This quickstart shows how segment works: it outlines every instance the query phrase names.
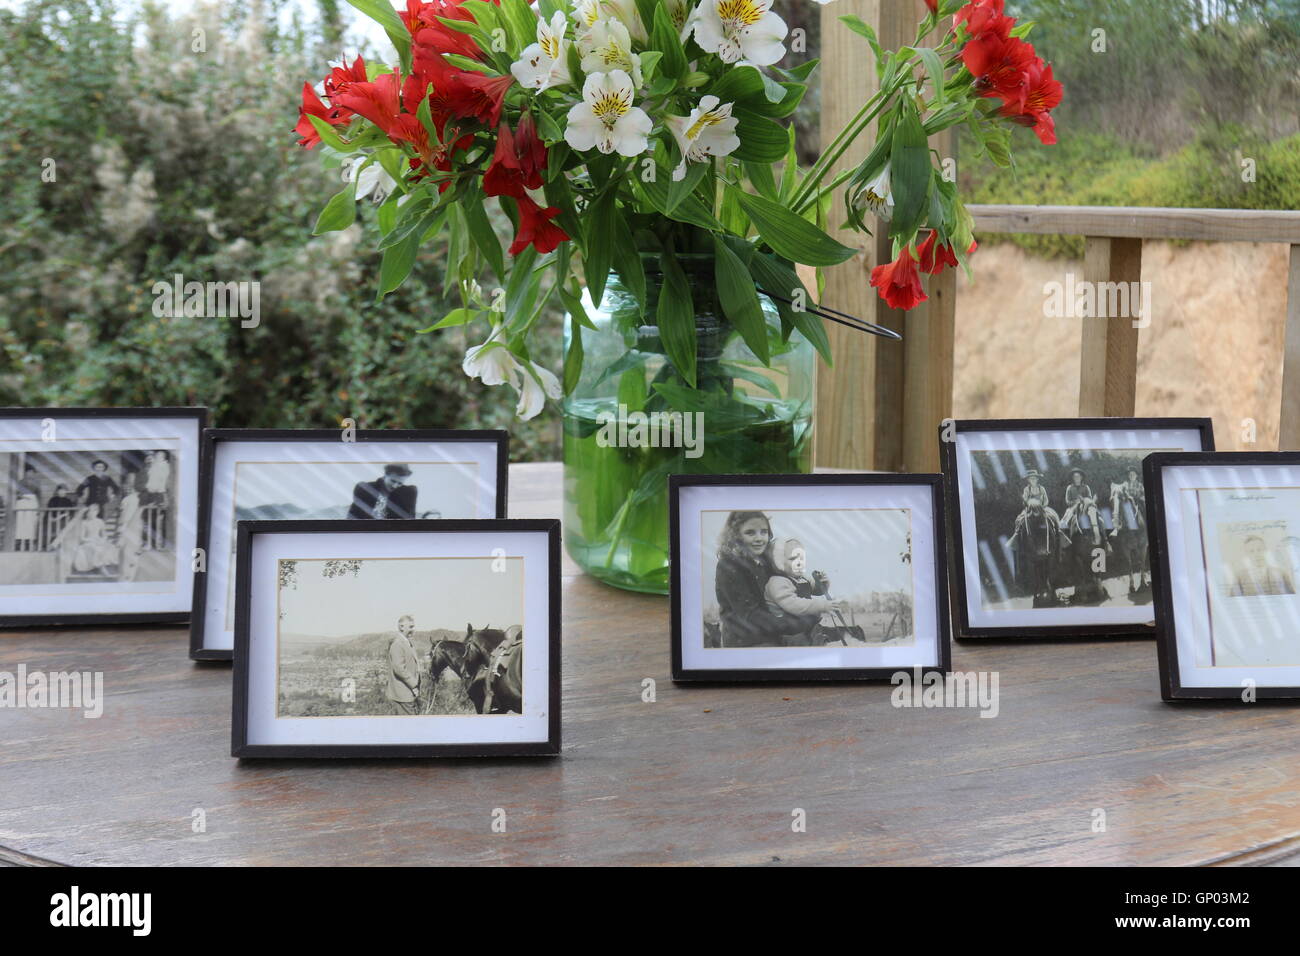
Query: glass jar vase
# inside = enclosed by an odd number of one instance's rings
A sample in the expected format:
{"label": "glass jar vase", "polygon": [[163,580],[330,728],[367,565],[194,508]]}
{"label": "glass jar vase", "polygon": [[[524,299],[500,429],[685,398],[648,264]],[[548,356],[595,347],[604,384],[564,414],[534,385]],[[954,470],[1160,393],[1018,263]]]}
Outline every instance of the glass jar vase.
{"label": "glass jar vase", "polygon": [[564,538],[569,555],[590,575],[620,588],[651,593],[668,593],[669,542],[667,480],[669,474],[791,474],[811,471],[816,359],[815,349],[796,331],[783,339],[781,319],[772,301],[761,295],[771,362],[765,366],[726,319],[717,299],[712,255],[678,255],[690,283],[695,313],[697,376],[692,388],[669,361],[653,320],[662,280],[657,257],[643,257],[647,283],[645,313],[615,272],[610,275],[599,307],[583,300],[593,330],[567,315],[565,323],[566,355],[574,335],[582,335],[583,374],[563,402],[564,492]]}

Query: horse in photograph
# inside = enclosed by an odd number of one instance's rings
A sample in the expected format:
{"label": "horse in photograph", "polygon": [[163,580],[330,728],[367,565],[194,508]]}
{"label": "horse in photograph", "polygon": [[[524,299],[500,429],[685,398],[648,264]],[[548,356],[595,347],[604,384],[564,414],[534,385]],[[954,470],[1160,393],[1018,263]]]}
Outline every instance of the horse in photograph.
{"label": "horse in photograph", "polygon": [[1134,494],[1123,484],[1112,484],[1111,508],[1113,528],[1111,538],[1115,552],[1124,558],[1130,594],[1142,592],[1150,586],[1149,541],[1142,508]]}
{"label": "horse in photograph", "polygon": [[1068,522],[1064,522],[1064,532],[1069,541],[1065,548],[1065,562],[1068,574],[1075,587],[1073,604],[1096,604],[1107,600],[1108,594],[1102,584],[1102,576],[1095,567],[1100,550],[1103,556],[1109,547],[1104,528],[1097,518],[1097,509],[1079,507],[1068,510]]}
{"label": "horse in photograph", "polygon": [[1016,520],[1013,534],[1008,544],[1014,557],[1016,581],[1033,596],[1033,608],[1049,607],[1058,605],[1057,588],[1066,584],[1063,568],[1065,548],[1069,546],[1069,540],[1063,532],[1055,514],[1034,500]]}
{"label": "horse in photograph", "polygon": [[[461,671],[468,695],[479,713],[505,713],[514,703],[514,709],[519,710],[522,693],[522,655],[521,628],[515,626],[506,630],[487,628],[476,631],[471,623],[467,628]],[[514,678],[510,676],[513,668]]]}

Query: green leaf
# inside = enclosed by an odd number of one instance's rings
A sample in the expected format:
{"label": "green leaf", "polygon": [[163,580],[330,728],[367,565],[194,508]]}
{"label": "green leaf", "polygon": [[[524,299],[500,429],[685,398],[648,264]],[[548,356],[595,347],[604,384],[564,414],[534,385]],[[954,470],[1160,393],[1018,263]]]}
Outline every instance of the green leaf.
{"label": "green leaf", "polygon": [[461,206],[472,241],[493,269],[499,280],[504,281],[506,274],[504,255],[500,241],[492,227],[484,207],[484,199],[481,195],[477,197],[467,197]]}
{"label": "green leaf", "polygon": [[875,30],[855,15],[846,15],[838,18],[850,30],[867,39],[878,61],[882,59],[882,49]]}
{"label": "green leaf", "polygon": [[858,250],[843,245],[809,222],[772,200],[742,192],[732,185],[727,188],[739,193],[737,200],[756,227],[762,240],[778,254],[792,261],[817,267],[835,265],[852,257]]}
{"label": "green leaf", "polygon": [[320,213],[313,230],[313,235],[318,235],[347,228],[356,220],[355,182],[350,184],[330,199]]}
{"label": "green leaf", "polygon": [[929,74],[933,88],[934,103],[935,107],[942,107],[946,102],[945,75],[942,63],[936,51],[928,47],[917,47],[916,51]]}
{"label": "green leaf", "polygon": [[634,295],[643,313],[646,305],[646,279],[643,264],[626,218],[615,215],[614,220],[612,242],[613,250],[611,260],[612,267],[618,273],[624,284]]}
{"label": "green leaf", "polygon": [[766,322],[753,279],[745,265],[719,237],[714,236],[715,264],[715,279],[721,305],[724,313],[753,353],[766,365],[770,362]]}
{"label": "green leaf", "polygon": [[579,296],[562,286],[556,286],[555,290],[570,317],[578,324],[596,331],[597,327],[588,316],[584,306]]}
{"label": "green leaf", "polygon": [[564,395],[570,394],[577,385],[581,375],[584,357],[583,344],[583,332],[581,326],[573,326],[571,330],[569,347],[565,357],[562,382]]}
{"label": "green leaf", "polygon": [[703,178],[709,171],[711,165],[709,162],[697,163],[688,162],[682,180],[670,180],[667,195],[667,211],[671,213],[676,210],[683,200],[690,196]]}
{"label": "green leaf", "polygon": [[[426,217],[433,205],[433,200],[427,195],[421,195],[410,200],[399,208],[396,221],[391,231],[384,236],[379,245],[379,249],[385,249],[413,235],[423,235],[426,225]],[[434,216],[429,216],[430,222]]]}
{"label": "green leaf", "polygon": [[694,308],[689,282],[672,252],[666,252],[660,259],[664,279],[658,303],[656,321],[665,353],[682,378],[694,389],[696,383],[696,355],[697,346]]}
{"label": "green leaf", "polygon": [[582,217],[585,221],[584,272],[587,286],[592,302],[598,306],[602,299],[612,261],[614,249],[615,190],[609,189],[603,193],[587,208]]}
{"label": "green leaf", "polygon": [[731,155],[741,161],[771,164],[782,160],[785,155],[788,142],[788,134],[781,125],[751,110],[741,107],[735,107],[732,114],[737,120],[736,134],[740,140],[740,145]]}
{"label": "green leaf", "polygon": [[776,200],[780,199],[771,163],[745,163],[745,170],[750,182],[760,194],[769,199]]}
{"label": "green leaf", "polygon": [[418,330],[419,333],[427,333],[438,329],[461,326],[473,321],[481,314],[479,310],[464,308],[456,308],[450,312],[438,322],[426,328]]}
{"label": "green leaf", "polygon": [[409,274],[415,262],[419,247],[420,235],[413,235],[400,244],[392,246],[384,251],[380,272],[380,298],[399,287]]}
{"label": "green leaf", "polygon": [[342,154],[347,155],[357,151],[358,147],[341,139],[334,127],[323,119],[313,115],[308,115],[309,120],[324,144]]}
{"label": "green leaf", "polygon": [[403,64],[403,72],[409,72],[411,51],[410,34],[389,0],[348,0],[350,5],[380,25],[398,52]]}
{"label": "green leaf", "polygon": [[[757,252],[749,262],[750,270],[760,288],[787,299],[795,299],[798,293],[802,291],[804,302],[812,302],[811,297],[794,269],[771,256]],[[821,318],[809,312],[797,309],[778,299],[773,299],[774,303],[783,320],[800,331],[823,357],[827,364],[831,364],[830,343]]]}
{"label": "green leaf", "polygon": [[901,242],[910,242],[928,212],[928,202],[932,173],[928,142],[915,105],[909,97],[900,99],[900,116],[894,128],[891,149],[891,188],[895,203],[893,217],[890,223],[890,235]]}
{"label": "green leaf", "polygon": [[649,45],[651,49],[661,51],[663,55],[658,65],[658,69],[661,74],[675,79],[682,77],[688,70],[686,55],[677,31],[664,4],[659,2],[655,7]]}

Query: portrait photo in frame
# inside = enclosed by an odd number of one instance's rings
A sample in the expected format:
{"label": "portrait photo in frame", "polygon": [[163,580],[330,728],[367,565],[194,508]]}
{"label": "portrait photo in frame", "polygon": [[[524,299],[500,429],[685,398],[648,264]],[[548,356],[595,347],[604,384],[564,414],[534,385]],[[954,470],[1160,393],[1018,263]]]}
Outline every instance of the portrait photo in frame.
{"label": "portrait photo in frame", "polygon": [[1158,454],[1147,459],[1148,515],[1152,530],[1152,560],[1158,629],[1158,650],[1162,695],[1165,700],[1300,698],[1300,452],[1212,454]]}
{"label": "portrait photo in frame", "polygon": [[560,533],[558,520],[449,520],[333,521],[243,521],[239,522],[232,739],[233,757],[362,757],[545,756],[560,753]]}
{"label": "portrait photo in frame", "polygon": [[200,436],[208,420],[206,408],[0,408],[0,475],[4,521],[0,529],[0,627],[75,626],[186,622],[190,618],[199,493]]}
{"label": "portrait photo in frame", "polygon": [[1143,461],[1154,452],[1214,450],[1212,422],[1205,418],[1025,419],[1021,420],[947,421],[939,429],[940,453],[947,486],[954,631],[957,638],[1154,637],[1154,624]]}
{"label": "portrait photo in frame", "polygon": [[672,475],[669,480],[671,556],[672,676],[675,681],[891,680],[899,672],[947,673],[950,655],[942,480],[938,475],[820,474],[787,476]]}
{"label": "portrait photo in frame", "polygon": [[241,520],[292,520],[367,519],[392,520],[505,518],[507,503],[508,434],[504,431],[299,429],[295,430],[207,429],[202,438],[198,547],[202,549],[205,570],[194,577],[189,656],[200,661],[230,661],[234,642],[236,524]]}

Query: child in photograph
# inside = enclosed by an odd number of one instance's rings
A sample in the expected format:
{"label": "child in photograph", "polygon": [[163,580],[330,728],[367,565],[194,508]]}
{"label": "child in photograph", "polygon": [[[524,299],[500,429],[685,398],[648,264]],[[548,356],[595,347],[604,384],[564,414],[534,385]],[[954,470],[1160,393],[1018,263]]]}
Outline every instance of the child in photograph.
{"label": "child in photograph", "polygon": [[829,598],[829,577],[815,570],[810,578],[806,576],[807,566],[806,548],[795,538],[779,538],[773,543],[772,556],[777,573],[769,577],[764,591],[769,611],[778,619],[787,619],[798,629],[786,635],[784,643],[788,646],[807,646],[819,643],[814,633],[824,614],[839,606]]}
{"label": "child in photograph", "polygon": [[1072,520],[1078,517],[1080,530],[1091,532],[1095,544],[1101,544],[1100,518],[1094,495],[1086,479],[1086,473],[1081,469],[1075,468],[1070,471],[1071,481],[1065,492],[1066,510],[1061,519],[1063,525],[1068,528]]}
{"label": "child in photograph", "polygon": [[133,581],[139,567],[142,545],[142,516],[140,496],[136,488],[138,473],[129,473],[124,480],[124,492],[120,506],[117,541],[119,553],[118,561],[121,580]]}
{"label": "child in photograph", "polygon": [[120,492],[119,486],[109,474],[109,467],[106,461],[97,458],[92,464],[92,471],[81,483],[76,490],[76,495],[83,506],[98,506],[101,515],[105,508]]}
{"label": "child in photograph", "polygon": [[1057,514],[1050,506],[1049,497],[1046,487],[1041,484],[1042,474],[1036,470],[1029,470],[1025,476],[1027,483],[1022,492],[1023,509],[1016,519],[1017,524],[1027,517],[1031,512],[1035,505],[1039,507],[1053,519],[1059,521]]}
{"label": "child in photograph", "polygon": [[116,551],[109,542],[107,535],[107,526],[102,517],[100,505],[87,505],[82,514],[72,559],[72,570],[81,573],[97,572],[108,577],[108,567],[115,561]]}
{"label": "child in photograph", "polygon": [[66,484],[57,484],[54,493],[47,503],[45,540],[47,549],[54,549],[56,540],[72,518],[76,507],[76,501],[69,496],[69,490]]}

